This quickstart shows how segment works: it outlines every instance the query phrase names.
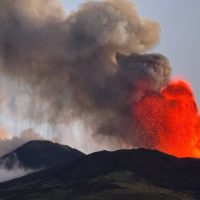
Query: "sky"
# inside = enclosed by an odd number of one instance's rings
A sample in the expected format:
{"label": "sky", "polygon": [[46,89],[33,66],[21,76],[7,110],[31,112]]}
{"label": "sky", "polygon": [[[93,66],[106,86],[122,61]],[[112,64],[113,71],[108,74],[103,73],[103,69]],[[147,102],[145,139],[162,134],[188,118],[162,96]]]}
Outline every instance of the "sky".
{"label": "sky", "polygon": [[[194,92],[196,97],[198,101],[198,105],[200,106],[200,44],[200,28],[199,24],[200,14],[200,0],[136,0],[134,1],[141,16],[149,18],[154,20],[160,23],[161,29],[161,39],[159,45],[152,51],[164,54],[169,58],[172,67],[173,73],[172,75],[178,77],[182,77],[190,82],[193,87]],[[63,3],[67,11],[70,12],[78,8],[79,5],[85,1],[83,0],[62,0]]]}

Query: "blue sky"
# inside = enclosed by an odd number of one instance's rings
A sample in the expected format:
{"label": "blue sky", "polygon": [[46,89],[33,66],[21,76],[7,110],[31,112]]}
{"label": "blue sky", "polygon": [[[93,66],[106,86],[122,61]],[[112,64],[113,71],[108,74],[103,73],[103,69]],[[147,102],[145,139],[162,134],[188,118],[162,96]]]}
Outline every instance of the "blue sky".
{"label": "blue sky", "polygon": [[[170,60],[173,71],[173,75],[181,76],[190,81],[194,89],[195,95],[197,98],[200,106],[200,39],[200,26],[198,21],[200,18],[200,0],[134,0],[135,3],[141,16],[145,17],[150,18],[159,22],[162,30],[161,35],[161,40],[159,46],[153,51],[162,53],[167,56]],[[67,11],[71,11],[77,8],[85,0],[62,0],[63,3]]]}

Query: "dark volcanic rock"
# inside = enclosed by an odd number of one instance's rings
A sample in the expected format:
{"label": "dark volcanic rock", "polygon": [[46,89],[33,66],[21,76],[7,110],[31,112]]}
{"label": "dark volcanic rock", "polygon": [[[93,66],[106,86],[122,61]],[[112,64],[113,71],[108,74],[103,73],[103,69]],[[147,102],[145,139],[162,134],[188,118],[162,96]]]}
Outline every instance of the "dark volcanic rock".
{"label": "dark volcanic rock", "polygon": [[74,179],[81,179],[90,178],[110,173],[110,172],[117,171],[126,170],[134,172],[138,177],[144,180],[157,185],[165,187],[179,189],[200,191],[200,160],[191,158],[184,158],[180,159],[160,152],[155,150],[136,149],[138,150],[121,150],[113,152],[109,152],[105,151],[95,153],[88,156],[82,159],[82,161],[72,169],[69,175],[67,173],[67,178]]}
{"label": "dark volcanic rock", "polygon": [[8,169],[12,169],[12,167],[16,165],[16,163],[20,166],[26,168],[35,169],[51,167],[63,164],[68,164],[77,159],[78,159],[85,155],[81,152],[77,150],[64,145],[53,143],[49,141],[30,141],[13,151],[8,154],[3,156],[0,160],[0,163],[4,164]]}
{"label": "dark volcanic rock", "polygon": [[9,182],[0,184],[0,198],[5,200],[9,199],[50,200],[57,199],[62,200],[66,199],[73,200],[73,199],[80,200],[92,199],[103,200],[111,199],[120,200],[127,200],[131,199],[144,200],[195,200],[200,199],[200,160],[189,158],[179,159],[175,157],[156,151],[141,149],[136,150],[121,150],[113,152],[104,151],[91,154],[83,157],[70,164],[66,165],[65,164],[20,178]]}

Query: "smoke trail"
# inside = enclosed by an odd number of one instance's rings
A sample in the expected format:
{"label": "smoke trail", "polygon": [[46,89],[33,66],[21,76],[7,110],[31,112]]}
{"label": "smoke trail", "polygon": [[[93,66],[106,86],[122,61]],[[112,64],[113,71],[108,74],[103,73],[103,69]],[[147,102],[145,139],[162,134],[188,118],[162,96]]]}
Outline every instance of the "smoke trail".
{"label": "smoke trail", "polygon": [[11,170],[4,168],[6,167],[0,166],[0,182],[3,182],[11,180],[17,178],[27,175],[31,173],[35,172],[37,172],[31,169],[26,169],[16,166]]}
{"label": "smoke trail", "polygon": [[[149,91],[159,92],[162,87],[168,82],[170,71],[168,60],[164,56],[156,54],[143,54],[148,50],[152,48],[158,43],[160,28],[156,22],[140,17],[131,1],[125,0],[90,1],[82,5],[78,10],[67,16],[57,1],[43,0],[1,0],[0,5],[0,22],[1,26],[0,35],[0,51],[1,73],[14,83],[14,88],[6,93],[10,98],[9,107],[16,112],[22,114],[26,119],[30,119],[39,123],[46,122],[52,124],[67,124],[75,120],[81,120],[97,137],[106,136],[115,138],[118,144],[122,145],[128,141],[130,136],[134,134],[132,145],[136,145],[137,138],[136,123],[134,123],[131,110],[133,102],[137,102]],[[15,101],[20,86],[28,99]],[[25,102],[22,109],[18,109],[21,102]]]}
{"label": "smoke trail", "polygon": [[10,165],[7,163],[11,163],[11,161],[6,159],[2,160],[0,160],[0,182],[4,182],[10,180],[20,177],[21,177],[34,172],[39,171],[39,168],[38,170],[34,170],[29,168],[26,168],[20,165],[20,162],[16,154],[15,157],[12,158],[12,166],[8,167]]}

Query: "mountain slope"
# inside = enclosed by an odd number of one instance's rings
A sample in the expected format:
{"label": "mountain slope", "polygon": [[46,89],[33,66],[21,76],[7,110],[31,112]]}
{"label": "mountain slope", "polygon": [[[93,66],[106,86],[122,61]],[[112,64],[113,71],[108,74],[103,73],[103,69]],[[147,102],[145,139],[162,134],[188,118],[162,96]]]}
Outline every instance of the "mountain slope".
{"label": "mountain slope", "polygon": [[64,145],[53,143],[49,141],[30,141],[15,150],[4,156],[0,158],[0,164],[2,164],[7,167],[6,168],[10,169],[17,164],[21,167],[25,168],[36,169],[45,168],[54,166],[59,165],[64,163],[67,164],[77,159],[78,159],[85,155],[81,152],[77,150]]}
{"label": "mountain slope", "polygon": [[137,176],[151,183],[166,187],[179,189],[192,190],[196,190],[200,191],[200,159],[187,158],[179,159],[175,157],[156,151],[141,149],[135,150],[121,150],[114,152],[109,152],[105,151],[92,154],[86,157],[81,161],[79,165],[72,169],[70,174],[66,176],[69,179],[81,179],[90,178],[107,174],[111,172],[116,171],[126,170],[134,172]]}
{"label": "mountain slope", "polygon": [[0,199],[27,199],[31,200],[35,199],[40,200],[61,199],[74,199],[78,200],[87,199],[93,199],[104,200],[108,199],[123,200],[135,199],[140,200],[189,200],[200,199],[200,160],[187,158],[185,159],[180,159],[155,151],[141,149],[136,150],[122,150],[114,152],[99,152],[83,157],[67,166],[65,165],[46,170],[9,182],[0,184]]}

